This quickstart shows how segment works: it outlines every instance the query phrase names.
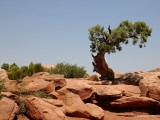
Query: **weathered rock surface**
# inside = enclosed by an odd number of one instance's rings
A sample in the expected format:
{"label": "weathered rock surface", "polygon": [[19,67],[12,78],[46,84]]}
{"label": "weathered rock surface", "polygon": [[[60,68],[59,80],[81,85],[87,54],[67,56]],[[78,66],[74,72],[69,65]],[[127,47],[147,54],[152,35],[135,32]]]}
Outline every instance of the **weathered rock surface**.
{"label": "weathered rock surface", "polygon": [[107,98],[118,98],[124,96],[140,96],[141,92],[138,86],[128,85],[121,84],[117,85],[93,85],[93,87],[98,96],[104,97]]}
{"label": "weathered rock surface", "polygon": [[[38,120],[72,120],[77,119],[88,120],[86,119],[100,120],[105,119],[104,114],[104,109],[110,110],[114,110],[118,108],[118,112],[123,110],[127,112],[128,108],[135,110],[144,112],[150,114],[160,114],[160,86],[160,73],[159,69],[147,72],[136,72],[124,74],[117,77],[119,81],[116,83],[123,83],[115,85],[116,80],[112,83],[109,81],[99,81],[87,80],[87,78],[73,79],[64,79],[64,75],[50,75],[49,73],[43,72],[37,73],[30,77],[23,78],[23,81],[7,80],[4,82],[6,89],[0,94],[5,95],[0,101],[0,120],[11,120],[15,119],[22,120],[27,120],[31,119]],[[45,90],[52,99],[48,99],[35,97],[31,97],[31,95],[26,95],[17,93],[17,92],[36,91]],[[14,118],[15,114],[18,110],[17,106],[21,100],[26,103],[27,108],[24,112],[27,117],[22,114],[15,117]],[[10,99],[14,99],[17,103],[17,105],[13,100]],[[134,84],[132,85],[125,85],[127,84]],[[139,81],[139,87],[137,85]],[[127,113],[124,114],[128,115]],[[91,103],[97,103],[95,104]]]}
{"label": "weathered rock surface", "polygon": [[42,79],[49,82],[53,82],[56,88],[61,88],[65,86],[66,85],[66,81],[64,77],[64,75],[58,74],[54,74],[50,75],[49,73],[45,72],[39,72],[41,73],[36,73],[31,76],[34,78]]}
{"label": "weathered rock surface", "polygon": [[100,80],[98,76],[99,75],[89,75],[88,77],[87,75],[87,80],[98,81]]}
{"label": "weathered rock surface", "polygon": [[6,80],[4,84],[5,88],[6,89],[2,91],[5,91],[10,92],[14,92],[18,91],[17,84],[18,86],[18,82],[15,80]]}
{"label": "weathered rock surface", "polygon": [[0,100],[0,120],[14,120],[12,119],[16,116],[15,115],[18,111],[18,107],[16,103],[14,103],[16,102],[8,98],[4,97]]}
{"label": "weathered rock surface", "polygon": [[115,100],[111,102],[110,103],[111,106],[114,107],[126,107],[124,108],[134,107],[135,109],[135,107],[139,108],[144,107],[155,107],[158,103],[159,102],[151,98],[143,97],[137,97],[133,96],[131,97],[123,97],[119,99]]}
{"label": "weathered rock surface", "polygon": [[68,115],[76,117],[82,117],[90,119],[99,120],[101,120],[104,116],[104,110],[101,108],[93,104],[89,103],[85,104],[78,95],[74,94],[75,93],[68,92],[65,96],[64,102],[66,105],[66,111]]}
{"label": "weathered rock surface", "polygon": [[6,80],[5,84],[6,90],[4,91],[14,92],[18,92],[35,91],[43,90],[46,91],[48,93],[53,92],[51,91],[55,91],[56,88],[60,88],[66,85],[66,82],[63,75],[50,75],[49,73],[45,72],[40,72],[35,74],[30,77],[26,77],[21,81],[19,82],[15,80]]}
{"label": "weathered rock surface", "polygon": [[7,79],[8,79],[8,76],[5,70],[0,68],[0,80]]}
{"label": "weathered rock surface", "polygon": [[86,84],[91,85],[111,85],[112,83],[112,82],[108,80],[104,80],[96,81],[89,80],[86,78],[82,78],[78,79],[71,79],[73,80],[86,83]]}
{"label": "weathered rock surface", "polygon": [[85,100],[91,97],[93,93],[94,92],[93,87],[82,81],[78,80],[77,80],[67,79],[69,80],[65,80],[67,81],[67,85],[65,86],[61,89],[56,92],[58,92],[66,94],[67,92],[71,92],[76,94],[80,96],[82,100]]}
{"label": "weathered rock surface", "polygon": [[116,88],[111,85],[93,85],[94,90],[97,95],[102,97],[109,98],[117,98],[122,97],[122,91],[117,89],[114,89]]}
{"label": "weathered rock surface", "polygon": [[21,114],[17,116],[17,120],[31,120],[25,116],[26,115]]}
{"label": "weathered rock surface", "polygon": [[35,78],[29,77],[25,77],[27,78],[23,79],[23,82],[18,85],[18,89],[22,90],[22,92],[25,91],[36,91],[43,90],[47,92],[48,93],[49,93],[55,90],[55,86],[53,82],[49,82],[44,80],[44,79]]}
{"label": "weathered rock surface", "polygon": [[33,118],[31,119],[40,120],[65,120],[65,107],[62,101],[53,99],[47,99],[43,98],[31,97],[32,98],[27,98],[27,101],[26,101],[28,108],[27,106],[28,110],[27,108],[27,114]]}
{"label": "weathered rock surface", "polygon": [[9,98],[13,99],[17,97],[17,95],[10,92],[1,92],[2,95]]}
{"label": "weathered rock surface", "polygon": [[140,75],[143,75],[144,78],[140,81],[139,86],[141,91],[141,95],[144,96],[146,96],[154,99],[160,101],[160,86],[159,88],[160,84],[160,80],[159,75],[160,77],[160,72],[146,72]]}
{"label": "weathered rock surface", "polygon": [[122,91],[123,96],[128,96],[126,97],[133,96],[138,96],[136,97],[140,96],[141,92],[138,86],[130,85],[118,84],[120,85],[112,85],[112,89],[116,89],[120,91]]}

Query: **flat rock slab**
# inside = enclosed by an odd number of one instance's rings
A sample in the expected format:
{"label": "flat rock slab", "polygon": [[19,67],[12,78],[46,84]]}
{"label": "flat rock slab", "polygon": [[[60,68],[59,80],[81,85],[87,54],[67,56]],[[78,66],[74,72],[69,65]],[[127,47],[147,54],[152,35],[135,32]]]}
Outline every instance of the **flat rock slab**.
{"label": "flat rock slab", "polygon": [[109,106],[116,107],[128,108],[130,107],[135,108],[136,106],[136,108],[151,107],[156,107],[156,106],[158,103],[159,102],[151,98],[145,97],[140,97],[132,96],[130,97],[123,97],[119,99],[113,101],[109,103],[111,105]]}
{"label": "flat rock slab", "polygon": [[27,105],[27,114],[35,120],[65,120],[65,107],[62,101],[53,99],[38,98],[36,97],[30,97],[29,99],[28,97],[26,101]]}
{"label": "flat rock slab", "polygon": [[121,84],[117,85],[92,85],[94,89],[95,93],[97,93],[97,95],[105,98],[118,98],[124,96],[129,96],[127,97],[132,96],[140,96],[141,92],[138,86],[128,85]]}

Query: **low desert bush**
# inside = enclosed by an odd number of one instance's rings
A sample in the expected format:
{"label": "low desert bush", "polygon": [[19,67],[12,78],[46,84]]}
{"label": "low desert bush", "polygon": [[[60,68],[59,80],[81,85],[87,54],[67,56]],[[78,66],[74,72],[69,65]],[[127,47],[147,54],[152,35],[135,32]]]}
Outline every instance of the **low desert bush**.
{"label": "low desert bush", "polygon": [[36,97],[49,99],[52,98],[49,94],[42,90],[38,90],[40,91],[24,91],[22,92],[20,91],[15,92],[13,93],[19,96],[31,96]]}
{"label": "low desert bush", "polygon": [[85,71],[84,67],[80,67],[74,64],[74,65],[66,63],[58,63],[55,68],[50,70],[49,73],[52,74],[63,74],[65,78],[82,78],[86,76],[86,69]]}
{"label": "low desert bush", "polygon": [[27,111],[25,110],[27,109],[25,100],[20,100],[16,101],[18,105],[18,110],[19,108],[18,112],[19,114],[23,114]]}
{"label": "low desert bush", "polygon": [[30,66],[24,66],[20,67],[16,64],[14,63],[10,65],[6,63],[4,63],[1,67],[1,68],[6,70],[8,75],[8,78],[12,80],[17,80],[22,79],[27,76],[31,76],[35,73],[40,72],[46,71],[45,70],[41,64],[42,63],[37,63],[35,64],[31,62],[29,65]]}

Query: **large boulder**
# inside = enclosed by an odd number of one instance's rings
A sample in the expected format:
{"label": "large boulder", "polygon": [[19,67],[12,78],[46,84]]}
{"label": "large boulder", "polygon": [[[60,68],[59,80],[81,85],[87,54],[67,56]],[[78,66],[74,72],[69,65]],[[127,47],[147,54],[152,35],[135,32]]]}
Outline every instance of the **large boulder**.
{"label": "large boulder", "polygon": [[138,86],[130,85],[118,84],[120,85],[115,85],[109,86],[113,89],[116,89],[122,92],[123,96],[128,96],[126,97],[133,96],[140,96],[141,92]]}
{"label": "large boulder", "polygon": [[82,100],[85,100],[91,97],[94,91],[92,86],[91,86],[84,82],[80,80],[79,80],[67,79],[69,80],[65,80],[67,81],[67,85],[57,91],[57,92],[66,94],[67,92],[71,92],[76,94],[80,96]]}
{"label": "large boulder", "polygon": [[14,120],[12,119],[16,116],[15,115],[18,111],[18,107],[16,103],[14,103],[16,102],[8,98],[4,97],[0,100],[0,120]]}
{"label": "large boulder", "polygon": [[4,83],[5,89],[2,91],[13,92],[17,92],[18,91],[18,87],[16,86],[18,86],[18,82],[15,80],[6,80]]}
{"label": "large boulder", "polygon": [[116,88],[110,85],[92,85],[96,94],[99,96],[106,98],[117,98],[122,97],[122,91],[121,90],[115,89]]}
{"label": "large boulder", "polygon": [[65,120],[65,107],[63,102],[59,100],[51,99],[40,98],[34,97],[29,97],[31,98],[27,98],[26,102],[27,106],[27,113],[32,119],[39,120]]}
{"label": "large boulder", "polygon": [[141,92],[141,96],[146,96],[154,99],[160,101],[160,86],[159,88],[160,84],[160,72],[154,71],[156,72],[146,72],[140,75],[143,75],[144,78],[140,81],[139,85]]}
{"label": "large boulder", "polygon": [[66,81],[64,77],[64,75],[60,74],[54,74],[50,75],[49,73],[45,72],[38,72],[40,73],[36,73],[32,75],[32,78],[42,79],[49,82],[53,82],[56,88],[61,88],[65,86],[66,85]]}
{"label": "large boulder", "polygon": [[90,103],[86,103],[86,104],[83,102],[79,96],[80,95],[73,94],[75,93],[68,92],[67,93],[64,97],[64,100],[63,98],[65,105],[66,103],[66,111],[68,115],[76,117],[81,117],[91,119],[97,120],[101,120],[104,116],[104,110],[101,108],[95,105]]}
{"label": "large boulder", "polygon": [[135,108],[150,107],[156,107],[158,103],[159,102],[151,98],[145,97],[140,97],[132,96],[130,97],[123,97],[119,99],[117,99],[109,103],[111,105],[109,106],[116,107],[128,108],[130,107]]}
{"label": "large boulder", "polygon": [[97,95],[105,98],[118,98],[124,96],[140,96],[140,92],[141,93],[139,88],[138,86],[128,85],[120,84],[118,85],[93,85],[95,92]]}
{"label": "large boulder", "polygon": [[19,90],[19,91],[23,92],[36,91],[43,90],[47,92],[48,93],[49,93],[55,90],[55,86],[53,82],[49,82],[44,80],[45,79],[41,79],[32,77],[25,77],[22,82],[23,83],[21,83],[17,86]]}

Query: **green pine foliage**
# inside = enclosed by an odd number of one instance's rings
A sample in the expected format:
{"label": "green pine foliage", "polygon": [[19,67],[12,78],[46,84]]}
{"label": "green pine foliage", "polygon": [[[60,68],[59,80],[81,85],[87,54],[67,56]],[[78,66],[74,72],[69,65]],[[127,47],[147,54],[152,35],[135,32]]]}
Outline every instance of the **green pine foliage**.
{"label": "green pine foliage", "polygon": [[42,63],[37,63],[35,64],[34,65],[34,73],[45,71],[45,70],[41,64]]}
{"label": "green pine foliage", "polygon": [[79,67],[79,66],[66,63],[58,63],[55,68],[50,70],[49,73],[54,74],[63,74],[65,78],[82,78],[86,76],[86,69],[85,71],[84,67]]}
{"label": "green pine foliage", "polygon": [[30,66],[24,66],[20,67],[15,63],[14,63],[10,65],[6,63],[4,63],[1,67],[1,68],[6,70],[8,75],[8,78],[12,80],[20,80],[27,76],[31,76],[35,73],[40,72],[46,71],[45,70],[41,64],[42,63],[37,63],[35,64],[31,62],[29,65]]}
{"label": "green pine foliage", "polygon": [[2,64],[1,68],[7,71],[9,70],[9,64],[5,63],[3,64]]}
{"label": "green pine foliage", "polygon": [[91,42],[90,48],[92,53],[96,53],[101,52],[111,54],[109,53],[114,53],[117,51],[121,51],[122,49],[122,44],[128,44],[130,40],[131,42],[132,40],[133,45],[138,44],[140,48],[145,47],[146,42],[148,37],[151,36],[152,29],[150,29],[148,25],[144,22],[139,21],[134,23],[130,22],[127,19],[126,21],[122,21],[117,28],[111,30],[109,26],[108,31],[105,31],[105,30],[103,26],[97,25],[89,29],[89,38]]}

